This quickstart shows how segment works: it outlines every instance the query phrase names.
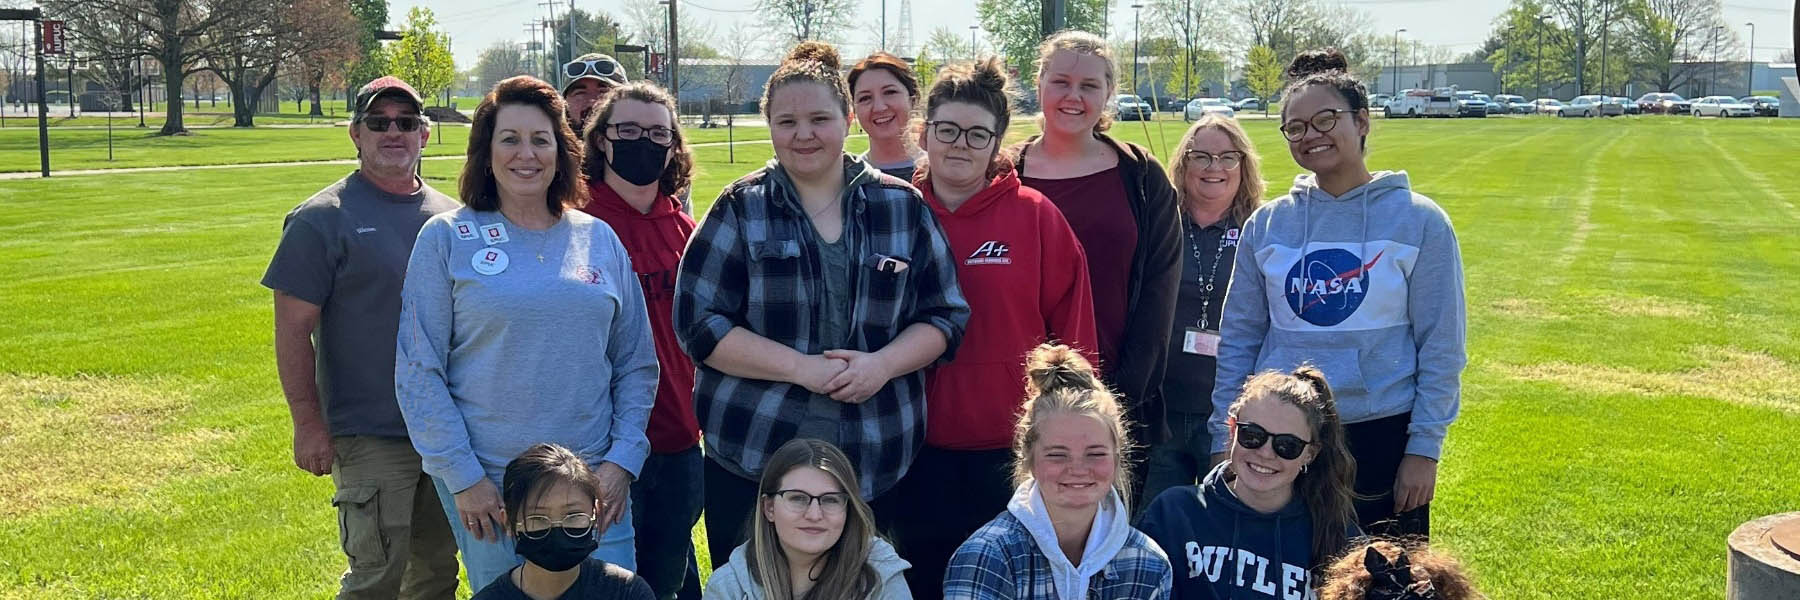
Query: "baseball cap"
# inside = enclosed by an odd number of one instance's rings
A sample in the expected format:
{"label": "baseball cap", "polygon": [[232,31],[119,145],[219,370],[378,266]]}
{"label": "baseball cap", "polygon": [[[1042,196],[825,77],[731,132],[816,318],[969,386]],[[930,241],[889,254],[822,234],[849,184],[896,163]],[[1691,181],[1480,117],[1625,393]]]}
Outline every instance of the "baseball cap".
{"label": "baseball cap", "polygon": [[629,83],[624,68],[614,57],[600,53],[587,53],[562,66],[564,76],[569,78],[563,89],[564,93],[577,81],[583,79],[593,79],[614,86]]}
{"label": "baseball cap", "polygon": [[361,88],[356,97],[355,104],[355,117],[360,118],[373,104],[376,100],[384,96],[389,96],[410,102],[416,111],[423,113],[423,101],[417,91],[411,86],[399,78],[390,75],[380,77],[371,81]]}

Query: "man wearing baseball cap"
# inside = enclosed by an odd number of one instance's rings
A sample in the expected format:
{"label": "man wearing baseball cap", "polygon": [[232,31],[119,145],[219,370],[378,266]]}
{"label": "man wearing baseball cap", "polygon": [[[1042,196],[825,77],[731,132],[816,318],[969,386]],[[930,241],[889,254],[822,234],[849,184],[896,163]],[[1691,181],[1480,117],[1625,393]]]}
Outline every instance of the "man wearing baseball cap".
{"label": "man wearing baseball cap", "polygon": [[338,598],[453,599],[459,579],[455,540],[430,478],[423,473],[395,399],[394,368],[401,285],[417,232],[431,215],[459,207],[457,202],[429,187],[415,174],[423,144],[429,137],[419,94],[403,80],[387,75],[365,85],[356,97],[349,135],[355,146],[360,168],[313,195],[286,216],[280,240],[261,284],[274,291],[275,351],[280,381],[293,424],[295,463],[304,472],[332,476],[342,547],[350,566],[341,578]]}
{"label": "man wearing baseball cap", "polygon": [[568,80],[562,91],[566,104],[570,126],[579,135],[592,108],[611,88],[629,83],[624,67],[611,56],[599,53],[587,53],[562,66]]}

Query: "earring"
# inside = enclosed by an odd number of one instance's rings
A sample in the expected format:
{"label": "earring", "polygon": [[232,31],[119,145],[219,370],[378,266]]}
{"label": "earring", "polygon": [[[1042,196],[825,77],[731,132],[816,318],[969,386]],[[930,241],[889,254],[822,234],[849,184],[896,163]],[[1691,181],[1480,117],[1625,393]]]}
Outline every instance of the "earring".
{"label": "earring", "polygon": [[1302,474],[1306,473],[1309,465],[1303,465],[1300,471],[1301,471]]}

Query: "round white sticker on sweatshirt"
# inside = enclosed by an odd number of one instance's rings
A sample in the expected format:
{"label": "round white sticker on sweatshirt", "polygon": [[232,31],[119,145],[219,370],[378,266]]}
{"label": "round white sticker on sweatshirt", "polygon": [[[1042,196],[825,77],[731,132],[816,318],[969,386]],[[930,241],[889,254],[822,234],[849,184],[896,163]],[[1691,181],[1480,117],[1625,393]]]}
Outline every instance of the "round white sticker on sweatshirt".
{"label": "round white sticker on sweatshirt", "polygon": [[509,258],[506,252],[498,248],[489,247],[475,251],[471,258],[471,266],[477,272],[483,275],[494,275],[502,272],[509,266]]}

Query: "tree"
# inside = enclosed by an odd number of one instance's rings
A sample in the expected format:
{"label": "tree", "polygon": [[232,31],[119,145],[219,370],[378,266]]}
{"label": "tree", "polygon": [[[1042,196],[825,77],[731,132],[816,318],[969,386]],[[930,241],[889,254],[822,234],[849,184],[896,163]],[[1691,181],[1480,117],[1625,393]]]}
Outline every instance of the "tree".
{"label": "tree", "polygon": [[429,8],[415,7],[409,10],[406,24],[401,33],[401,39],[387,49],[386,60],[394,74],[410,84],[423,98],[430,99],[445,91],[453,82],[456,72],[447,34],[439,30],[435,16]]}
{"label": "tree", "polygon": [[1285,65],[1269,47],[1257,45],[1249,50],[1246,59],[1246,84],[1252,93],[1263,99],[1264,114],[1268,115],[1268,105],[1280,91],[1285,81]]}
{"label": "tree", "polygon": [[[1774,62],[1781,63],[1796,63],[1796,52],[1794,48],[1790,48],[1782,51]],[[1800,33],[1800,27],[1795,30]]]}
{"label": "tree", "polygon": [[300,46],[311,48],[300,52],[295,68],[298,72],[298,79],[304,84],[306,97],[310,102],[309,116],[324,116],[321,98],[322,89],[344,87],[348,66],[362,56],[360,44],[362,29],[353,12],[352,2],[338,1],[325,3],[322,16],[306,20],[308,25],[299,31]]}
{"label": "tree", "polygon": [[253,127],[258,102],[267,88],[274,82],[284,63],[314,53],[322,54],[316,60],[352,56],[355,32],[348,5],[342,0],[265,0],[253,3],[254,7],[204,34],[213,40],[205,57],[206,66],[226,84],[233,97],[234,127]]}
{"label": "tree", "polygon": [[355,89],[374,79],[387,74],[386,54],[376,34],[385,28],[388,18],[388,6],[386,0],[349,0],[350,9],[356,20],[357,37],[356,44],[356,58],[344,66],[343,79],[346,102],[351,101]]}
{"label": "tree", "polygon": [[1712,60],[1714,55],[1736,56],[1735,48],[1728,46],[1736,37],[1715,35],[1715,27],[1723,26],[1720,0],[1636,0],[1625,13],[1625,35],[1632,67],[1632,76],[1660,90],[1673,90],[1680,86],[1686,85],[1707,74],[1704,68],[1693,63]]}
{"label": "tree", "polygon": [[[623,5],[626,25],[625,29],[634,43],[643,44],[660,53],[666,52],[668,27],[667,7],[656,0],[626,0]],[[715,34],[711,23],[703,20],[693,10],[678,12],[681,47],[679,51],[680,57],[685,59],[706,58],[721,58],[721,54],[709,45]]]}
{"label": "tree", "polygon": [[1148,54],[1170,64],[1169,77],[1163,89],[1180,90],[1185,98],[1204,86],[1204,78],[1208,75],[1218,75],[1220,82],[1224,80],[1219,52],[1227,47],[1224,41],[1230,37],[1229,14],[1222,0],[1152,0],[1150,4],[1149,32],[1151,37],[1167,37],[1175,43],[1172,47],[1156,46]]}
{"label": "tree", "polygon": [[1236,0],[1233,12],[1237,17],[1239,30],[1249,36],[1248,45],[1267,47],[1278,59],[1294,57],[1301,49],[1302,41],[1308,31],[1316,30],[1327,25],[1322,18],[1322,12],[1315,0]]}
{"label": "tree", "polygon": [[480,90],[490,89],[501,80],[517,75],[526,73],[525,57],[518,44],[511,41],[498,41],[479,53],[476,64],[472,71],[477,80],[476,86]]}
{"label": "tree", "polygon": [[[987,37],[1007,63],[1020,71],[1023,80],[1032,77],[1031,66],[1037,57],[1037,48],[1044,38],[1042,34],[1041,0],[978,0],[976,7],[978,19]],[[1105,19],[1110,0],[1066,0],[1066,29],[1103,33],[1105,29]],[[1030,87],[1036,84],[1032,81],[1022,81],[1023,87]]]}
{"label": "tree", "polygon": [[1546,14],[1544,5],[1539,0],[1516,0],[1496,21],[1496,30],[1505,42],[1499,50],[1490,55],[1488,61],[1502,77],[1502,88],[1510,90],[1532,90],[1529,95],[1536,96],[1548,93],[1545,88],[1552,89],[1572,80],[1572,61],[1568,60],[1568,51],[1558,41],[1566,35],[1559,23],[1538,19],[1540,15]]}
{"label": "tree", "polygon": [[[91,58],[99,60],[134,60],[140,57],[153,59],[161,70],[161,77],[167,90],[181,90],[186,76],[205,68],[203,60],[225,36],[207,35],[220,27],[238,23],[244,14],[258,10],[258,3],[238,0],[43,0],[44,10],[63,18],[72,31],[88,32],[93,53]],[[160,135],[185,134],[182,103],[169,102]]]}
{"label": "tree", "polygon": [[773,41],[784,47],[810,40],[835,41],[836,37],[850,28],[855,18],[859,3],[855,0],[757,0],[756,8],[762,15],[763,21],[769,28],[783,35]]}

